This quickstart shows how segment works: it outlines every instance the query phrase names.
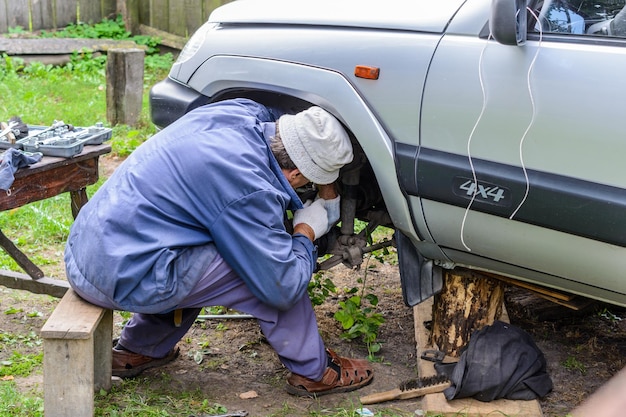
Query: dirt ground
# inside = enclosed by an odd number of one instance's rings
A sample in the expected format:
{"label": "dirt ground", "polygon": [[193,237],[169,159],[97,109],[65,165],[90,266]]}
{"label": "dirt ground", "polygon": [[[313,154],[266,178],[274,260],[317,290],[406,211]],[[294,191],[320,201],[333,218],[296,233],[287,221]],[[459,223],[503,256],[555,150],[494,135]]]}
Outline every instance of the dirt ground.
{"label": "dirt ground", "polygon": [[[378,362],[374,363],[375,376],[372,385],[352,393],[325,396],[318,399],[303,399],[290,396],[283,388],[288,373],[264,339],[255,321],[250,319],[211,319],[196,323],[180,344],[181,354],[177,360],[161,369],[142,373],[143,383],[156,388],[160,386],[173,392],[200,390],[209,401],[223,405],[230,411],[245,409],[252,416],[285,415],[306,415],[310,412],[338,408],[354,409],[359,407],[359,396],[397,388],[399,383],[416,377],[417,363],[413,311],[403,303],[397,266],[372,260],[366,276],[367,282],[379,298],[378,312],[386,319],[379,331],[378,340],[383,343]],[[541,403],[545,417],[562,417],[625,365],[626,342],[626,310],[597,304],[582,313],[563,308],[557,311],[557,318],[546,319],[521,302],[528,294],[519,290],[509,290],[507,307],[511,321],[529,332],[545,354],[555,389]],[[28,339],[31,332],[38,332],[58,301],[50,297],[0,287],[0,333],[18,335]],[[365,357],[368,351],[361,342],[341,340],[341,325],[332,317],[341,299],[347,295],[340,293],[316,308],[321,335],[329,347],[344,356]],[[411,399],[366,406],[371,410],[386,415],[411,416],[421,409],[420,399]],[[365,277],[363,271],[355,271],[339,266],[326,273],[340,290],[359,286],[357,279]],[[25,390],[42,390],[42,375],[38,373],[27,378],[16,378],[17,384]],[[20,353],[39,352],[42,346],[25,347],[22,343]],[[8,348],[0,352],[0,362],[9,358],[14,351]],[[122,316],[116,313],[114,333],[119,333]],[[44,272],[58,276],[59,271]],[[250,393],[252,398],[242,398]]]}

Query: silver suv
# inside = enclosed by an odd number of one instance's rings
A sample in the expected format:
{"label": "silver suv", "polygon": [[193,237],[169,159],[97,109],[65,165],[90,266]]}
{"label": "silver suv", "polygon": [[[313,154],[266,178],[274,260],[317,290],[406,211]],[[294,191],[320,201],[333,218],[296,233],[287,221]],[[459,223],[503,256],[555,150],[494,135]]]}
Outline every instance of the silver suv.
{"label": "silver suv", "polygon": [[197,106],[229,98],[246,97],[293,113],[312,104],[324,107],[343,122],[352,135],[360,156],[342,172],[343,199],[341,231],[332,242],[333,263],[359,264],[362,253],[370,251],[365,233],[354,235],[354,219],[394,228],[405,303],[413,306],[441,289],[441,269],[460,266],[494,273],[626,306],[626,211],[626,97],[626,23],[625,0],[529,0],[390,0],[385,2],[366,0],[238,0],[218,8],[191,38],[165,80],[153,86],[150,97],[153,122],[161,128]]}

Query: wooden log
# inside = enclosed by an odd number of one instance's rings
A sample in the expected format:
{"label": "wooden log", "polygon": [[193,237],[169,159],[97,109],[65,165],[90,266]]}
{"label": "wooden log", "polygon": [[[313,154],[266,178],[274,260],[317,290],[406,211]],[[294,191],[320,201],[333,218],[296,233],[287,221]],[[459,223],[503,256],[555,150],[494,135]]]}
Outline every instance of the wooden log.
{"label": "wooden log", "polygon": [[[484,402],[471,398],[464,398],[448,401],[442,393],[426,394],[421,401],[420,408],[429,415],[433,415],[449,417],[502,417],[506,416],[525,417],[544,417],[539,401],[535,400],[526,401],[518,400],[499,399],[489,402]],[[432,322],[432,314],[434,301],[432,297],[414,307],[414,324],[418,358],[427,350],[436,349],[430,342],[432,332],[424,324]],[[418,359],[418,373],[422,377],[429,377],[437,374],[433,362]],[[508,323],[508,316],[504,307],[501,320]],[[446,356],[444,362],[454,362],[455,358]]]}
{"label": "wooden log", "polygon": [[498,280],[467,269],[455,268],[457,269],[444,271],[444,284],[441,292],[434,297],[432,320],[432,337],[431,342],[448,355],[454,357],[458,357],[462,348],[468,343],[472,332],[492,323],[501,317],[504,298],[504,283]]}
{"label": "wooden log", "polygon": [[143,92],[144,59],[145,53],[142,49],[136,48],[121,48],[119,49],[113,49],[108,52],[108,56],[106,69],[107,87],[106,91],[107,107],[107,120],[113,125],[120,124],[135,125],[139,120],[142,108]]}

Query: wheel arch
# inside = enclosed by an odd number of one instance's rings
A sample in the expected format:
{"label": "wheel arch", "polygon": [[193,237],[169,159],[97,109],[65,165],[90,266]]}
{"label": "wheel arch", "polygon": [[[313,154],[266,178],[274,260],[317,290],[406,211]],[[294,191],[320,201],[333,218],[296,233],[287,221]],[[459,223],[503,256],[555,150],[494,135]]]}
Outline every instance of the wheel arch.
{"label": "wheel arch", "polygon": [[233,97],[249,97],[273,106],[279,102],[295,111],[310,105],[318,105],[331,113],[343,123],[355,138],[363,150],[375,175],[386,206],[395,228],[419,241],[411,219],[408,204],[398,184],[393,142],[382,124],[356,89],[344,75],[338,72],[308,65],[269,59],[240,56],[218,55],[206,60],[189,79],[188,86],[215,101]]}

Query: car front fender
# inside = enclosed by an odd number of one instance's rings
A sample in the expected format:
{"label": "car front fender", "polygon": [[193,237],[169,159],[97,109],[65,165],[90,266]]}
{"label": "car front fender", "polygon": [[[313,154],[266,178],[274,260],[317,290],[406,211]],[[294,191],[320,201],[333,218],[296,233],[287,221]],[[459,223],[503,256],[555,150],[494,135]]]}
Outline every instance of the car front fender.
{"label": "car front fender", "polygon": [[189,87],[208,97],[216,97],[237,90],[264,91],[294,97],[324,108],[333,114],[348,127],[355,136],[368,158],[376,177],[387,208],[395,227],[418,241],[407,202],[399,186],[397,177],[393,151],[393,142],[366,103],[347,79],[337,72],[316,67],[269,59],[222,55],[211,57],[200,66],[188,82]]}

